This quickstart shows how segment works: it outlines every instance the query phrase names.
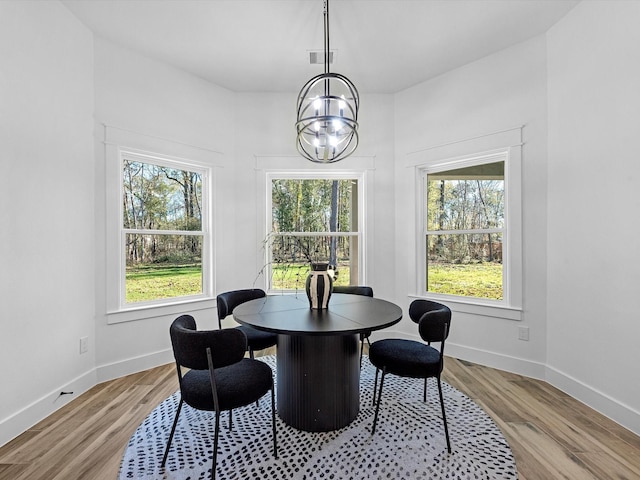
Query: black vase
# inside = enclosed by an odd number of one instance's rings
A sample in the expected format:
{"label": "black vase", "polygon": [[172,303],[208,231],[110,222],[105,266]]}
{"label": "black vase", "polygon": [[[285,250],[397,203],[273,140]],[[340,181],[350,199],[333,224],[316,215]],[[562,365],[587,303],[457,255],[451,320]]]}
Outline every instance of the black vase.
{"label": "black vase", "polygon": [[305,286],[311,309],[320,310],[327,309],[332,292],[333,286],[333,278],[328,272],[328,264],[324,263],[320,263],[316,264],[311,264],[311,271],[307,277]]}

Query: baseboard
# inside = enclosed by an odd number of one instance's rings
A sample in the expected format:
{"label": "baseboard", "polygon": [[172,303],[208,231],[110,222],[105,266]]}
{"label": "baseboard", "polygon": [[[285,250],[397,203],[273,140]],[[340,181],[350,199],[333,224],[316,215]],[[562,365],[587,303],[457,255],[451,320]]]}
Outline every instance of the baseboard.
{"label": "baseboard", "polygon": [[[448,342],[446,346],[446,355],[474,363],[544,381],[566,393],[575,399],[594,409],[635,434],[640,436],[640,413],[632,408],[568,375],[552,367],[542,363]],[[419,335],[408,335],[404,332],[385,330],[384,338],[408,338],[420,341]],[[383,337],[375,338],[378,333],[374,331],[372,341]]]}
{"label": "baseboard", "polygon": [[[640,436],[640,413],[605,394],[552,367],[537,362],[460,345],[447,343],[447,355],[467,361],[545,381],[606,416],[635,434]],[[0,445],[1,447],[97,384],[166,364],[174,361],[172,351],[168,349],[101,366],[86,373],[52,391],[9,417],[0,421]],[[385,337],[408,338],[403,332],[385,332]],[[59,396],[62,391],[73,391],[72,395]]]}
{"label": "baseboard", "polygon": [[566,374],[550,366],[546,366],[546,381],[550,384],[564,392],[579,401],[599,412],[637,435],[640,435],[640,413],[627,405],[623,404],[610,396],[593,388]]}
{"label": "baseboard", "polygon": [[[98,367],[55,389],[14,414],[0,421],[0,446],[4,445],[31,428],[36,424],[88,390],[97,384],[149,369],[158,366],[174,362],[173,354],[170,348]],[[60,392],[73,392],[73,394],[60,396]]]}
{"label": "baseboard", "polygon": [[575,399],[594,409],[635,434],[640,436],[640,413],[632,408],[568,375],[552,367],[541,363],[459,345],[447,343],[447,355],[464,360],[505,371],[544,381],[566,393]]}
{"label": "baseboard", "polygon": [[456,358],[489,367],[513,373],[540,380],[546,380],[545,375],[545,365],[539,362],[489,351],[469,347],[452,343],[447,343],[446,346],[445,354]]}
{"label": "baseboard", "polygon": [[[97,384],[96,378],[96,370],[92,369],[84,374],[63,385],[62,385],[8,417],[4,419],[0,420],[0,446],[3,446],[41,421],[65,405],[72,400],[78,397]],[[60,395],[60,392],[74,392],[71,394]]]}
{"label": "baseboard", "polygon": [[108,364],[97,367],[97,383],[101,383],[146,370],[162,365],[175,362],[171,348],[164,350],[158,351]]}

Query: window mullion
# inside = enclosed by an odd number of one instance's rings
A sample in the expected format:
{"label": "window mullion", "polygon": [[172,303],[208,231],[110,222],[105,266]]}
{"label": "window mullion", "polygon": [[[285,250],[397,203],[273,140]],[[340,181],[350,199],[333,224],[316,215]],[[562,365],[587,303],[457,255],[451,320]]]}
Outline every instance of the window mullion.
{"label": "window mullion", "polygon": [[281,236],[304,237],[316,237],[337,236],[341,236],[345,237],[350,236],[357,236],[359,232],[333,232],[330,231],[326,232],[273,232],[272,235],[275,236]]}
{"label": "window mullion", "polygon": [[491,228],[489,229],[478,229],[456,230],[426,230],[424,235],[444,235],[471,234],[483,234],[504,233],[506,229],[502,228]]}
{"label": "window mullion", "polygon": [[123,229],[122,231],[126,234],[153,235],[173,235],[196,236],[204,236],[205,232],[201,230],[174,230],[140,229]]}

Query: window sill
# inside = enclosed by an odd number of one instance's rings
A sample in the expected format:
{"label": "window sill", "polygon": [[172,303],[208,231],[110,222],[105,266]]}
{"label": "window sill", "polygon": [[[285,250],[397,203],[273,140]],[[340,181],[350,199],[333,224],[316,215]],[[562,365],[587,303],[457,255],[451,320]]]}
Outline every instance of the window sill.
{"label": "window sill", "polygon": [[516,321],[522,321],[522,308],[504,305],[481,303],[479,301],[454,299],[452,297],[432,296],[409,295],[410,298],[431,300],[440,302],[447,305],[452,311],[457,312],[482,316],[493,317]]}
{"label": "window sill", "polygon": [[126,322],[142,320],[164,316],[177,315],[202,310],[211,309],[216,307],[216,300],[212,297],[176,301],[171,303],[159,305],[147,305],[123,308],[118,310],[107,311],[107,324],[116,324]]}

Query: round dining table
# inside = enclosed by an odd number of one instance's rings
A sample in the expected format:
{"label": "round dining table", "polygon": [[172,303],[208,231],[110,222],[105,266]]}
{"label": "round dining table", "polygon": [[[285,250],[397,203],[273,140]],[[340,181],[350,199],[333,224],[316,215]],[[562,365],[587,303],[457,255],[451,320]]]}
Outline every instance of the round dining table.
{"label": "round dining table", "polygon": [[233,316],[238,323],[277,334],[277,413],[285,423],[300,430],[311,431],[329,431],[339,429],[351,423],[358,416],[360,394],[359,390],[360,372],[359,341],[361,333],[383,329],[399,322],[402,317],[402,308],[392,303],[378,298],[347,294],[335,294],[331,295],[328,310],[311,310],[306,294],[294,294],[272,295],[241,304],[234,309]]}

